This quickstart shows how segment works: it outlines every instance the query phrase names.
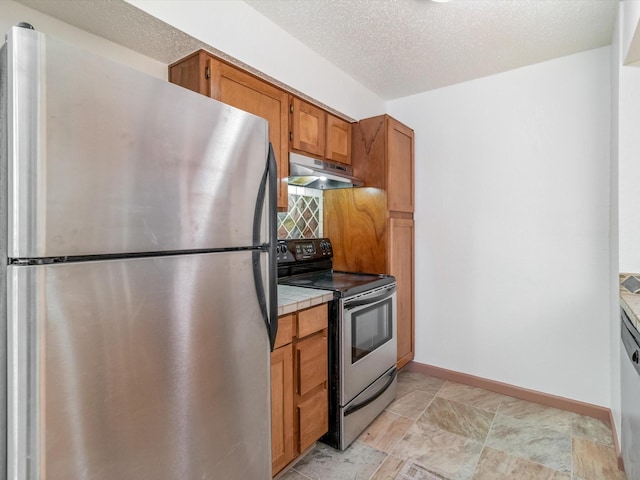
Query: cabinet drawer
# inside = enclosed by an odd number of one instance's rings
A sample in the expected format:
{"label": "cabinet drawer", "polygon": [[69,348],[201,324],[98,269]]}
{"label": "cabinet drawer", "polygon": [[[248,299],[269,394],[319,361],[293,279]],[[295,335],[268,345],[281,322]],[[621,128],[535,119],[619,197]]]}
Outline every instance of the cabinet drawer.
{"label": "cabinet drawer", "polygon": [[295,345],[296,355],[297,372],[296,391],[301,397],[316,387],[327,381],[328,377],[328,359],[327,338],[322,334],[317,334]]}
{"label": "cabinet drawer", "polygon": [[284,315],[278,318],[278,329],[274,349],[287,344],[291,342],[294,335],[294,314]]}
{"label": "cabinet drawer", "polygon": [[328,431],[328,398],[327,389],[322,389],[303,402],[298,405],[299,437],[299,445],[300,453],[304,451],[323,435]]}
{"label": "cabinet drawer", "polygon": [[297,333],[296,337],[301,338],[324,329],[328,327],[328,308],[326,303],[315,307],[298,312]]}

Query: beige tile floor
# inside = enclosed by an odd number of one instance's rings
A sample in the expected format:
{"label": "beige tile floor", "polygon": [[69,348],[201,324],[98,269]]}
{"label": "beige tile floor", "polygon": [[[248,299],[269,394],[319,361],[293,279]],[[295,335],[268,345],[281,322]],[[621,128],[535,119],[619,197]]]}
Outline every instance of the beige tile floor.
{"label": "beige tile floor", "polygon": [[625,480],[625,474],[618,470],[610,425],[602,421],[456,383],[445,381],[414,372],[400,372],[397,398],[346,451],[340,452],[320,443],[278,480],[429,480],[602,480],[606,479]]}

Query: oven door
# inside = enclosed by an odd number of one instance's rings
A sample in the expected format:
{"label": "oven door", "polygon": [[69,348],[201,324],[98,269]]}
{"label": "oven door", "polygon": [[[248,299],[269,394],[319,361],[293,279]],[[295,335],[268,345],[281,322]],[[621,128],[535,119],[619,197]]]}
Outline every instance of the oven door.
{"label": "oven door", "polygon": [[341,372],[340,379],[340,405],[344,406],[373,383],[393,366],[395,366],[397,358],[396,323],[397,308],[396,301],[396,284],[394,283],[358,295],[341,299],[341,326],[340,359]]}

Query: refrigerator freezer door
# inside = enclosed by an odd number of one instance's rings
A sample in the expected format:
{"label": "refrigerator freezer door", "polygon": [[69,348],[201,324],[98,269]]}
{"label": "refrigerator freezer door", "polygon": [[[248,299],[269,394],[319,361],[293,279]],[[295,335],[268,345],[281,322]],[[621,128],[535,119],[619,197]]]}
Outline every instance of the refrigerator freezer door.
{"label": "refrigerator freezer door", "polygon": [[[271,479],[269,345],[255,291],[251,269],[253,251],[233,252],[60,264],[45,266],[9,266],[9,479],[26,479],[189,479],[266,480]],[[266,273],[266,253],[260,259]]]}
{"label": "refrigerator freezer door", "polygon": [[[268,125],[265,120],[164,81],[91,54],[79,48],[31,30],[13,27],[7,39],[8,127],[9,147],[8,172],[9,257],[19,258],[75,256],[244,247],[255,245],[252,238],[253,218],[262,176],[267,166]],[[268,242],[267,214],[274,205],[263,210],[262,241]]]}

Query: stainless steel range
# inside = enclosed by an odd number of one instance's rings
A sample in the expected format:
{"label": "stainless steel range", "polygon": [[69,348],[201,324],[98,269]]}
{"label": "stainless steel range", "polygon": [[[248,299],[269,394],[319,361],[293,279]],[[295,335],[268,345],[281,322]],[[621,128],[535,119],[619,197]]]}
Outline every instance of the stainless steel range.
{"label": "stainless steel range", "polygon": [[280,284],[334,291],[334,299],[329,305],[329,432],[320,440],[340,450],[345,450],[396,396],[396,284],[394,276],[333,271],[332,266],[333,253],[330,240],[326,238],[279,240],[277,245],[278,279]]}

